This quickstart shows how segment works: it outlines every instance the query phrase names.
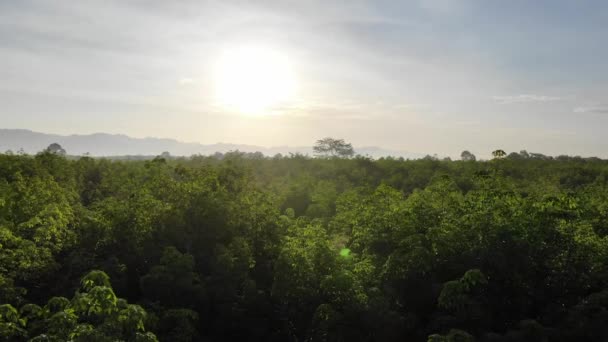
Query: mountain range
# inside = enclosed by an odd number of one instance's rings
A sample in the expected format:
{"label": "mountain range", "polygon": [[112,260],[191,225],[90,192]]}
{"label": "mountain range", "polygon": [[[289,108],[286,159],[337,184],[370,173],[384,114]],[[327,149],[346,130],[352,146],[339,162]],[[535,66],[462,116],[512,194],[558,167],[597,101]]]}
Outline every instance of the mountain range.
{"label": "mountain range", "polygon": [[[0,129],[0,152],[9,151],[17,152],[21,150],[28,154],[34,154],[43,150],[53,143],[58,143],[71,155],[111,156],[154,156],[166,152],[174,156],[188,156],[197,154],[206,155],[211,155],[217,152],[223,153],[231,151],[252,152],[260,152],[267,156],[272,156],[278,154],[298,153],[312,155],[312,146],[285,146],[267,147],[251,145],[226,143],[206,144],[182,142],[172,139],[148,137],[144,138],[135,138],[120,134],[97,133],[82,135],[62,135],[42,133],[23,129]],[[379,147],[355,147],[356,154],[377,158],[390,156],[414,159],[423,157],[423,154],[383,149]]]}

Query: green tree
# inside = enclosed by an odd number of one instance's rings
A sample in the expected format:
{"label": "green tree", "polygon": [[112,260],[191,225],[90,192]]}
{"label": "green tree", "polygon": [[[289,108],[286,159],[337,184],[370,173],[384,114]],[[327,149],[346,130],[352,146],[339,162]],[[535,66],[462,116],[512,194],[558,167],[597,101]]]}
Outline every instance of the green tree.
{"label": "green tree", "polygon": [[504,150],[498,149],[499,150],[495,150],[492,152],[492,156],[497,159],[498,159],[502,158],[506,156],[506,152]]}
{"label": "green tree", "polygon": [[56,143],[52,143],[47,147],[45,151],[51,153],[61,155],[65,155],[66,153],[66,151],[60,144]]}
{"label": "green tree", "polygon": [[466,150],[461,153],[461,160],[466,161],[476,161],[476,156],[467,150]]}
{"label": "green tree", "polygon": [[353,148],[351,144],[346,142],[342,139],[336,139],[327,137],[316,141],[313,149],[314,155],[320,157],[333,157],[348,158],[353,157],[355,153]]}
{"label": "green tree", "polygon": [[145,331],[146,311],[137,305],[129,304],[123,299],[117,298],[110,285],[109,278],[106,274],[100,271],[92,271],[81,279],[81,286],[72,300],[61,297],[51,298],[43,309],[28,304],[21,309],[22,319],[14,310],[11,320],[21,320],[32,341],[56,340],[87,341],[158,341],[152,333]]}

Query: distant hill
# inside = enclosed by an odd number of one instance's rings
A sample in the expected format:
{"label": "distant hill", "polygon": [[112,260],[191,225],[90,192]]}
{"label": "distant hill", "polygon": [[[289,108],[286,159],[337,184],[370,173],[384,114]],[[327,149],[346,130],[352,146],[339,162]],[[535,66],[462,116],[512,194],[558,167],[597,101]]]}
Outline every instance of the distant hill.
{"label": "distant hill", "polygon": [[[0,129],[0,152],[9,150],[16,152],[21,149],[27,153],[32,154],[42,151],[52,143],[58,143],[71,155],[82,155],[87,153],[93,156],[122,156],[129,155],[133,156],[140,155],[149,156],[158,155],[165,151],[175,156],[189,156],[195,154],[209,155],[219,152],[223,153],[231,151],[254,152],[261,152],[265,155],[272,156],[278,153],[285,154],[291,153],[312,154],[312,147],[306,146],[300,146],[292,147],[288,146],[266,147],[251,145],[221,143],[205,145],[198,143],[187,143],[172,139],[151,138],[134,138],[120,134],[113,134],[99,133],[84,135],[61,135],[41,133],[22,129]],[[423,154],[387,150],[377,147],[354,148],[357,153],[375,158],[390,156],[408,158],[413,159],[423,157]]]}

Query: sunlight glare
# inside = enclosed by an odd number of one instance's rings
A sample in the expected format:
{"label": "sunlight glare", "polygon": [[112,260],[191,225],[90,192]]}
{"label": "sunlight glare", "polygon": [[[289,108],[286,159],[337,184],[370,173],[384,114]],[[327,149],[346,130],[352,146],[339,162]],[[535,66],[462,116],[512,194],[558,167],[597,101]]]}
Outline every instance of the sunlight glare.
{"label": "sunlight glare", "polygon": [[275,108],[293,98],[296,84],[293,69],[287,57],[276,50],[262,47],[242,46],[227,50],[220,57],[215,67],[215,88],[217,100],[222,107],[229,110],[233,110],[246,115],[264,115],[271,114]]}

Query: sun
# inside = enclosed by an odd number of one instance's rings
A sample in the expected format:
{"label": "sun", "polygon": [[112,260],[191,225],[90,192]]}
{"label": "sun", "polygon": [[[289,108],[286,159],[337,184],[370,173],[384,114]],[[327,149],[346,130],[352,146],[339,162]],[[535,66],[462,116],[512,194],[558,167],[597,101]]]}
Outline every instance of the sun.
{"label": "sun", "polygon": [[296,90],[296,78],[291,64],[286,55],[270,48],[258,46],[241,46],[228,49],[219,57],[214,69],[214,77],[216,98],[220,105],[226,109],[248,115],[263,115],[272,114],[280,106],[293,98]]}

